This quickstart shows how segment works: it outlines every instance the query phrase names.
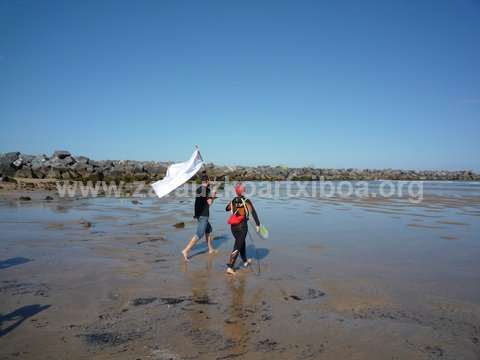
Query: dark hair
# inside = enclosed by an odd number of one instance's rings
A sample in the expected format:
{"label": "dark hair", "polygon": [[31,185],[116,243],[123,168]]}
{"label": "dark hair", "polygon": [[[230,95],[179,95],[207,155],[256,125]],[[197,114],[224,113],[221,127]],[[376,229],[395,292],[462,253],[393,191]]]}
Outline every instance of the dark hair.
{"label": "dark hair", "polygon": [[204,182],[208,181],[209,179],[208,174],[207,176],[204,172],[201,177],[201,181]]}

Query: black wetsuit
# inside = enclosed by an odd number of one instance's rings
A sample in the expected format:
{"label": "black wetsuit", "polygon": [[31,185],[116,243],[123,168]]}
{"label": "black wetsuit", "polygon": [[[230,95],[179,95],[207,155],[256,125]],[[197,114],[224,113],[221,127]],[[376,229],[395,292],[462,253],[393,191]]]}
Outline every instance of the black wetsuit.
{"label": "black wetsuit", "polygon": [[[235,197],[232,202],[227,205],[226,211],[230,211],[237,212],[238,215],[245,215],[245,219],[239,224],[235,225],[231,225],[231,231],[235,238],[235,242],[233,250],[230,256],[229,262],[227,265],[232,269],[239,254],[244,262],[248,261],[247,260],[246,251],[246,244],[245,240],[247,235],[248,229],[248,218],[251,213],[257,226],[260,226],[260,221],[251,201],[243,197]],[[245,212],[244,204],[248,206]],[[233,209],[231,208],[233,205]]]}

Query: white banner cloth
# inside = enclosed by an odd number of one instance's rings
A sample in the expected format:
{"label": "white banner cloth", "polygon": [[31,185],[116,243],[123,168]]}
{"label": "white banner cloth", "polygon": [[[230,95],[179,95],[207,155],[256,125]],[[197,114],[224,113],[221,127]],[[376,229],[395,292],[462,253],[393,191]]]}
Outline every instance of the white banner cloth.
{"label": "white banner cloth", "polygon": [[173,164],[168,167],[166,175],[163,179],[156,182],[151,185],[157,196],[160,198],[166,195],[177,188],[182,185],[195,175],[201,168],[203,164],[203,160],[198,149],[196,149],[189,160],[182,162]]}

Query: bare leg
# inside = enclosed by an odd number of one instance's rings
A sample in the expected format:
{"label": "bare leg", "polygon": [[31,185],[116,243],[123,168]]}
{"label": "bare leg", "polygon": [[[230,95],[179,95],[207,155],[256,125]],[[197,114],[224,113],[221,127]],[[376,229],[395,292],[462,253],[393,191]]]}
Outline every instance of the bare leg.
{"label": "bare leg", "polygon": [[218,251],[214,249],[213,244],[213,234],[211,233],[207,233],[209,234],[205,234],[205,235],[207,239],[208,250],[209,254],[216,254]]}
{"label": "bare leg", "polygon": [[182,254],[185,260],[185,261],[189,261],[188,259],[188,255],[191,250],[198,240],[197,236],[195,235],[194,235],[186,247],[182,250]]}

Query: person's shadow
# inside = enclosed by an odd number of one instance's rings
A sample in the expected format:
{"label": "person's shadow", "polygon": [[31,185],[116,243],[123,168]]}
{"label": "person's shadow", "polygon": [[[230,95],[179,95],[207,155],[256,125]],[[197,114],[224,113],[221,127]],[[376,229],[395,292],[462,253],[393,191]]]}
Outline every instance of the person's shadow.
{"label": "person's shadow", "polygon": [[12,258],[0,261],[0,270],[6,269],[11,267],[19,265],[32,261],[32,260],[27,258],[21,257],[15,257],[13,258]]}
{"label": "person's shadow", "polygon": [[247,255],[248,256],[249,256],[256,260],[262,260],[267,257],[270,251],[266,248],[259,248],[252,244],[249,244],[246,249]]}
{"label": "person's shadow", "polygon": [[[199,255],[204,254],[208,252],[208,248],[207,243],[204,237],[193,247],[192,251],[193,249],[196,252],[189,257],[192,258]],[[227,241],[228,241],[229,237],[228,236],[224,234],[225,235],[214,236],[213,243],[213,247],[216,249],[220,248],[221,245]]]}
{"label": "person's shadow", "polygon": [[[48,309],[52,305],[43,305],[35,304],[21,307],[6,315],[0,314],[0,338],[12,331],[16,328],[23,322],[29,318],[39,313],[44,310]],[[15,322],[4,329],[2,325],[5,322],[10,322],[15,320]]]}

